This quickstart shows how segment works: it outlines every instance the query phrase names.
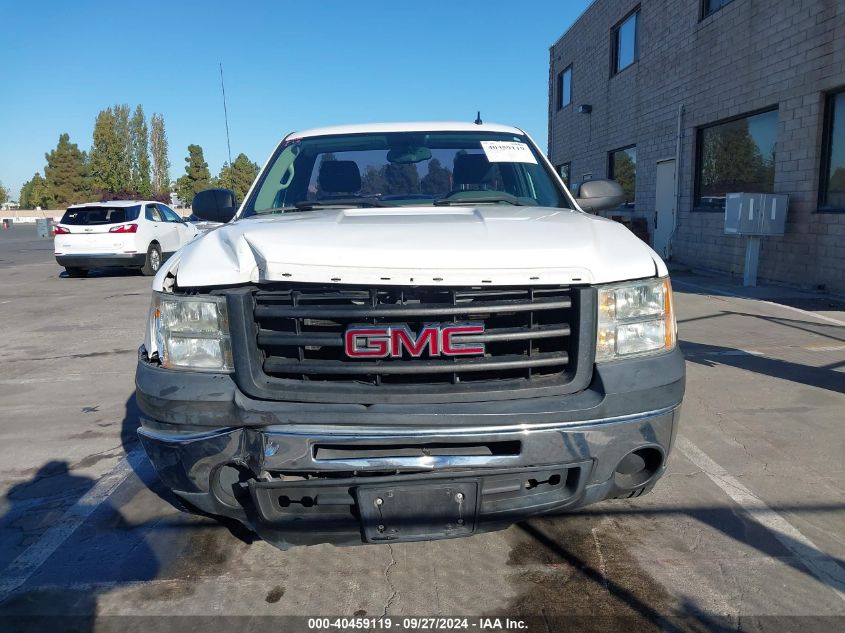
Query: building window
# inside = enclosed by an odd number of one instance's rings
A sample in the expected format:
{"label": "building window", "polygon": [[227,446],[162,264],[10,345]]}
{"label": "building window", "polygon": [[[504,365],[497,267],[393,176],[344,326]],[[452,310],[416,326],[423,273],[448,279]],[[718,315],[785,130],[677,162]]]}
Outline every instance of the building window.
{"label": "building window", "polygon": [[608,177],[613,180],[617,181],[622,187],[625,198],[622,206],[629,207],[633,207],[635,200],[636,178],[636,146],[630,146],[609,152],[608,158]]}
{"label": "building window", "polygon": [[696,208],[703,210],[724,210],[726,194],[733,192],[760,193],[772,193],[774,185],[774,172],[778,114],[777,109],[741,117],[699,129],[697,143],[696,188]]}
{"label": "building window", "polygon": [[570,66],[558,73],[557,82],[557,109],[559,110],[571,104],[572,100],[572,66]]}
{"label": "building window", "polygon": [[570,180],[571,162],[567,162],[557,166],[557,170],[565,185],[569,186]]}
{"label": "building window", "polygon": [[639,8],[627,17],[613,29],[613,39],[612,74],[616,74],[633,64],[638,58],[638,24]]}
{"label": "building window", "polygon": [[845,210],[845,91],[829,96],[827,105],[821,174],[820,193],[820,207],[827,209]]}
{"label": "building window", "polygon": [[703,19],[714,13],[719,10],[726,5],[733,1],[731,0],[702,0],[702,19]]}

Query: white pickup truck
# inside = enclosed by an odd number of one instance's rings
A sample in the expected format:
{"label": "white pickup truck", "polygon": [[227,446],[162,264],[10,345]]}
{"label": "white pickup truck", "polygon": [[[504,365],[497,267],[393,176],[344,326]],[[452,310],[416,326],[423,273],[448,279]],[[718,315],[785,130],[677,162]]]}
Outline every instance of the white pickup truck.
{"label": "white pickup truck", "polygon": [[573,197],[533,141],[518,128],[492,124],[408,123],[332,127],[289,134],[280,142],[238,209],[231,192],[220,189],[199,192],[192,205],[197,217],[227,223],[180,249],[156,274],[148,326],[138,359],[136,379],[142,442],[163,483],[201,511],[238,519],[274,545],[378,543],[456,537],[503,527],[532,515],[567,511],[602,499],[637,496],[650,489],[663,472],[677,428],[685,380],[667,268],[658,255],[620,224],[586,213],[619,204],[621,189],[610,181],[587,181]]}

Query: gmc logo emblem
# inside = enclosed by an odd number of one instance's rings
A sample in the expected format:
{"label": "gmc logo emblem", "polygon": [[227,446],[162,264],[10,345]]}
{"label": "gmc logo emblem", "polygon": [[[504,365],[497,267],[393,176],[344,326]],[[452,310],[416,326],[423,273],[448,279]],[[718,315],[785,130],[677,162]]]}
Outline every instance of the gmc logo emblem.
{"label": "gmc logo emblem", "polygon": [[484,343],[473,343],[467,340],[473,335],[481,334],[485,331],[483,323],[461,323],[457,324],[426,324],[417,335],[406,325],[350,325],[345,332],[344,339],[345,354],[351,358],[371,358],[402,357],[404,352],[415,358],[426,356],[458,356],[481,355],[485,353]]}

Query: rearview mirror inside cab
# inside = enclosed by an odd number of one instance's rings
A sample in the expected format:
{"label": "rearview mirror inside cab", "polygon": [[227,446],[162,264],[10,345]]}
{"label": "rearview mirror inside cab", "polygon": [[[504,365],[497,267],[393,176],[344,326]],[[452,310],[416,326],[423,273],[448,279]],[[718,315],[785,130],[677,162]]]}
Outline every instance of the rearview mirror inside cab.
{"label": "rearview mirror inside cab", "polygon": [[193,214],[202,219],[208,221],[225,223],[230,221],[234,216],[238,207],[234,192],[228,189],[222,188],[211,188],[196,193],[192,202],[192,210]]}

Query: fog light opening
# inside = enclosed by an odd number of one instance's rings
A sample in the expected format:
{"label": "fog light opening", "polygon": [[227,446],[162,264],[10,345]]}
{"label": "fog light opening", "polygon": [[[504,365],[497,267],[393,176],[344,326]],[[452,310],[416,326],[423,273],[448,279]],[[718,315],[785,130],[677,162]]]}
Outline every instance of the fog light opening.
{"label": "fog light opening", "polygon": [[226,463],[216,469],[211,478],[211,490],[215,498],[224,505],[234,508],[242,507],[238,500],[247,494],[244,484],[255,477],[245,466],[234,463]]}
{"label": "fog light opening", "polygon": [[654,477],[661,467],[663,462],[663,454],[659,449],[652,447],[638,449],[627,454],[618,464],[614,473],[614,479],[617,486],[622,489],[633,489],[645,484]]}

